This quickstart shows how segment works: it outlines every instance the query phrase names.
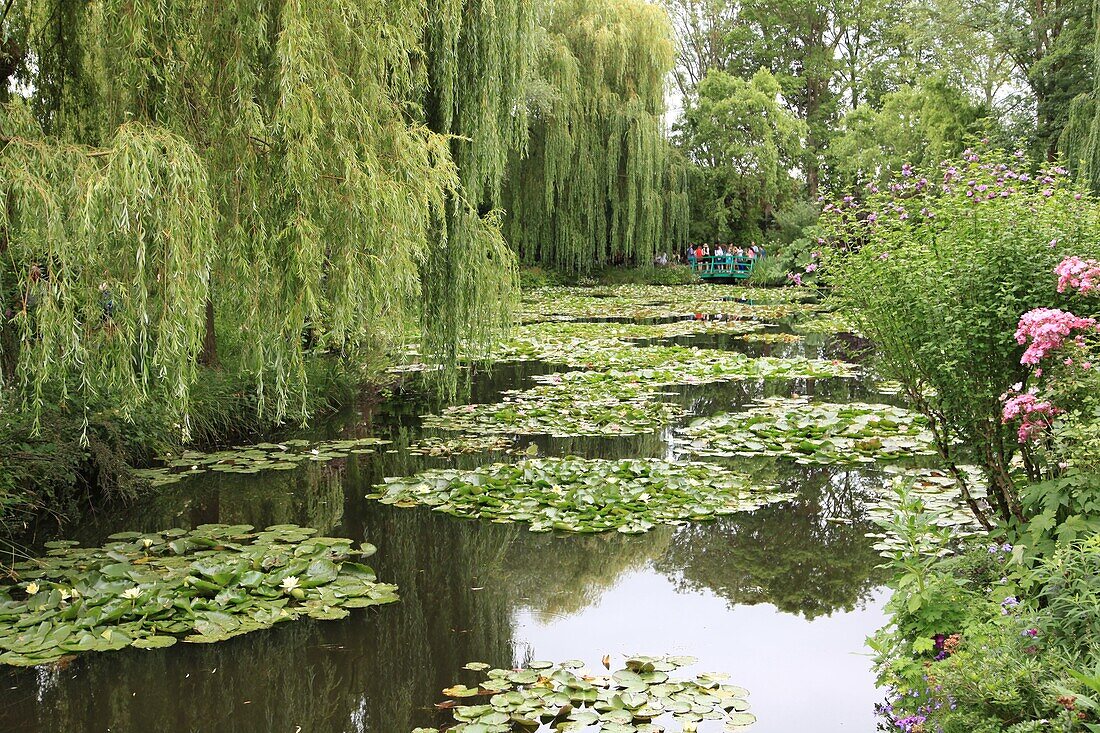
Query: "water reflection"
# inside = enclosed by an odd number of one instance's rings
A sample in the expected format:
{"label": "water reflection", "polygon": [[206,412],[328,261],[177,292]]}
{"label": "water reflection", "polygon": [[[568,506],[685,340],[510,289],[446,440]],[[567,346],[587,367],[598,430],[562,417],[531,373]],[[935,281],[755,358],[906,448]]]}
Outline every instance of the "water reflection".
{"label": "water reflection", "polygon": [[[0,681],[9,690],[0,717],[0,729],[49,733],[78,730],[149,731],[357,731],[398,732],[433,723],[441,689],[462,678],[461,665],[475,659],[506,666],[527,656],[556,659],[579,657],[596,664],[604,652],[691,653],[706,661],[699,668],[729,671],[752,692],[761,732],[774,731],[793,703],[806,715],[832,714],[838,725],[817,730],[847,730],[854,721],[869,721],[874,691],[865,659],[849,660],[876,617],[874,557],[867,548],[858,509],[864,493],[859,476],[816,469],[780,481],[800,481],[805,493],[795,501],[716,521],[661,529],[640,537],[535,535],[516,526],[462,521],[423,510],[403,510],[350,499],[333,531],[374,541],[380,548],[373,562],[381,578],[399,583],[402,602],[331,623],[304,621],[207,647],[182,644],[169,650],[131,651],[80,657],[58,672],[6,671]],[[147,516],[147,527],[215,521],[303,521],[316,505],[320,522],[334,519],[326,501],[291,500],[277,482],[267,484],[268,494],[231,481],[182,500],[179,516]],[[771,708],[770,669],[791,664],[793,657],[828,679],[844,678],[850,688],[823,711],[787,699]],[[300,490],[327,485],[325,479],[341,477],[348,497],[360,495],[398,456],[356,457],[334,471],[309,470],[316,479],[294,485]],[[748,664],[745,645],[731,639],[767,635],[771,655]],[[834,639],[809,630],[840,625],[853,632]]]}
{"label": "water reflection", "polygon": [[734,606],[769,603],[786,613],[796,614],[810,620],[842,610],[850,612],[866,602],[885,578],[875,567],[882,561],[869,545],[864,535],[874,527],[865,517],[864,506],[875,499],[872,487],[880,483],[877,477],[819,467],[806,469],[799,475],[776,481],[786,490],[796,485],[801,491],[791,502],[767,506],[751,514],[722,518],[712,525],[691,524],[678,528],[667,552],[655,566],[685,592],[709,591]]}
{"label": "water reflection", "polygon": [[[380,480],[443,465],[471,466],[506,455],[433,458],[411,455],[404,449],[420,438],[419,416],[434,406],[407,395],[350,409],[314,431],[316,437],[379,435],[395,441],[389,448],[290,471],[245,475],[211,475],[179,484],[126,510],[91,519],[72,534],[88,545],[119,529],[189,528],[206,522],[309,525],[326,533],[368,540],[380,548],[372,562],[382,580],[399,584],[401,603],[358,612],[339,622],[299,621],[210,646],[180,644],[169,649],[84,655],[55,670],[0,670],[6,701],[0,708],[0,730],[52,733],[76,731],[170,731],[403,733],[442,722],[433,706],[447,685],[473,680],[460,666],[474,660],[505,666],[534,657],[559,660],[581,657],[595,667],[604,653],[683,653],[701,657],[697,670],[726,671],[751,691],[758,733],[781,733],[812,726],[817,731],[873,730],[874,684],[869,662],[861,653],[863,638],[882,622],[880,578],[862,510],[880,480],[873,472],[799,467],[770,459],[743,463],[761,481],[780,484],[799,495],[795,500],[713,522],[661,528],[645,535],[554,536],[533,534],[517,526],[460,520],[423,510],[390,508],[362,498]],[[732,383],[685,388],[673,397],[698,415],[734,409],[763,395],[799,392],[850,400],[868,390],[859,380],[806,380],[794,383]],[[598,457],[669,455],[667,433],[611,439],[534,439],[544,454]],[[528,376],[550,369],[540,364],[509,364],[478,375],[471,386],[474,401],[495,401],[502,390],[529,386]],[[835,354],[833,345],[780,345],[806,355]]]}

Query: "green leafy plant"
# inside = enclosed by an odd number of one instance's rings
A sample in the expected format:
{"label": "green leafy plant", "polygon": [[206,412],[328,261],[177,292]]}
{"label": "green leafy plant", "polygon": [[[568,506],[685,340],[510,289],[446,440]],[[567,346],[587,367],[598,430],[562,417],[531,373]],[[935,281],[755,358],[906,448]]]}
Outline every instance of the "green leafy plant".
{"label": "green leafy plant", "polygon": [[367,543],[355,549],[352,540],[315,536],[316,530],[290,525],[273,526],[258,532],[248,525],[203,525],[191,531],[179,529],[151,533],[123,532],[112,536],[110,544],[85,550],[68,541],[52,542],[47,556],[14,565],[12,582],[0,584],[0,663],[25,666],[49,663],[71,653],[171,646],[180,638],[188,642],[215,642],[305,616],[321,620],[345,618],[349,610],[397,601],[396,587],[378,582],[372,569],[357,561],[375,552]]}

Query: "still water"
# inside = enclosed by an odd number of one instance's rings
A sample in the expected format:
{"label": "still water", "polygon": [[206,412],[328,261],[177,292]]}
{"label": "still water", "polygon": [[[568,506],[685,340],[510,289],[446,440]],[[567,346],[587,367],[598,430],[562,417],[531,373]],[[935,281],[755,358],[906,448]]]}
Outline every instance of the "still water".
{"label": "still water", "polygon": [[[251,476],[213,474],[182,482],[123,511],[88,520],[70,534],[86,544],[97,544],[113,531],[195,527],[202,523],[303,524],[333,535],[364,539],[379,547],[371,561],[381,581],[397,583],[402,601],[331,622],[302,620],[209,646],[182,643],[168,649],[84,655],[55,668],[0,671],[0,732],[59,733],[99,732],[398,733],[442,723],[433,707],[448,685],[475,680],[460,667],[473,660],[509,667],[535,659],[581,659],[597,670],[604,654],[691,654],[701,661],[688,672],[725,672],[750,691],[755,733],[875,731],[873,706],[879,699],[863,639],[884,622],[882,576],[869,540],[865,509],[884,479],[873,469],[804,468],[773,459],[740,466],[799,495],[795,500],[712,522],[660,528],[645,535],[556,536],[531,533],[517,526],[462,520],[422,510],[383,506],[363,498],[373,483],[432,467],[509,459],[498,454],[441,459],[411,455],[402,449],[421,436],[418,415],[432,408],[421,394],[412,390],[351,408],[303,437],[382,436],[395,442],[378,453]],[[889,400],[859,380],[712,385],[681,390],[676,398],[697,416],[737,408],[762,395],[801,393],[831,400]],[[616,439],[538,439],[542,455],[673,457],[667,433]],[[469,401],[493,401],[502,390],[530,386],[529,376],[551,368],[531,363],[501,366],[474,378]],[[750,353],[852,359],[846,341],[818,338],[803,344],[756,347]],[[746,351],[743,341],[695,339],[680,342]]]}

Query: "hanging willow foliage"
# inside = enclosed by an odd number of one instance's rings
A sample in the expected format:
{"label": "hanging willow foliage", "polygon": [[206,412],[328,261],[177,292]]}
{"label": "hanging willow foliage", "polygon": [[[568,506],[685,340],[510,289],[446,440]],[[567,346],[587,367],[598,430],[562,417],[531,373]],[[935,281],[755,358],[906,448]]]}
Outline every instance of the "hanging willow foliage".
{"label": "hanging willow foliage", "polygon": [[535,12],[523,1],[433,0],[27,0],[3,21],[37,63],[23,65],[13,80],[28,93],[39,129],[13,104],[0,119],[0,190],[8,196],[3,220],[8,298],[31,300],[14,322],[23,342],[19,370],[37,398],[79,383],[83,402],[102,399],[131,406],[161,396],[184,414],[200,348],[218,344],[222,363],[253,376],[264,409],[277,419],[305,408],[306,359],[312,351],[354,356],[391,345],[420,318],[429,351],[452,355],[459,340],[482,341],[506,323],[515,281],[514,259],[503,241],[492,207],[510,151],[523,141],[520,97]]}
{"label": "hanging willow foliage", "polygon": [[[1059,149],[1074,175],[1088,184],[1095,192],[1100,193],[1100,23],[1097,23],[1093,45],[1094,55],[1094,87],[1092,93],[1080,95],[1071,102],[1068,122],[1061,135]],[[1095,0],[1094,5],[1094,16],[1100,19],[1100,0]]]}
{"label": "hanging willow foliage", "polygon": [[51,399],[87,404],[103,393],[116,396],[126,415],[150,395],[186,408],[188,390],[195,377],[194,355],[200,342],[212,247],[211,203],[205,168],[187,142],[163,130],[134,123],[119,126],[108,148],[98,150],[42,139],[22,104],[8,108],[3,127],[23,134],[7,138],[0,152],[0,185],[7,202],[0,210],[0,246],[5,256],[2,287],[8,301],[6,317],[22,338],[15,373],[36,411]]}
{"label": "hanging willow foliage", "polygon": [[516,161],[508,182],[508,238],[526,262],[538,262],[571,271],[584,271],[611,261],[651,262],[656,252],[675,248],[671,237],[680,235],[687,217],[683,167],[670,170],[669,149],[663,122],[666,85],[675,55],[667,13],[658,5],[638,0],[553,0],[548,11],[540,61],[541,93],[533,96],[528,157]]}
{"label": "hanging willow foliage", "polygon": [[485,354],[511,319],[511,308],[518,286],[515,259],[501,232],[499,207],[502,185],[510,155],[523,149],[527,132],[526,109],[523,96],[533,62],[538,3],[531,0],[430,0],[428,16],[426,48],[429,65],[425,112],[428,125],[436,132],[449,137],[451,155],[459,171],[460,184],[436,220],[434,244],[423,264],[424,281],[446,283],[472,296],[456,301],[445,288],[425,290],[425,337],[427,349],[453,365],[458,359],[457,343],[465,340],[465,354]]}

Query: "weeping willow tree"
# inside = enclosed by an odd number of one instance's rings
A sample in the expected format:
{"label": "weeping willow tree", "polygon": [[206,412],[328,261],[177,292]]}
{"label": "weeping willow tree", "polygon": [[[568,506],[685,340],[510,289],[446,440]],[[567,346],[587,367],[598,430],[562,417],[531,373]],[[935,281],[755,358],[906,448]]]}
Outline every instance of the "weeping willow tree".
{"label": "weeping willow tree", "polygon": [[1,9],[4,38],[17,38],[5,60],[10,101],[0,114],[0,190],[7,201],[0,218],[6,324],[5,358],[32,399],[119,404],[130,410],[160,398],[184,418],[198,360],[223,364],[252,378],[263,410],[277,419],[305,411],[308,357],[320,353],[354,357],[388,347],[419,321],[429,350],[453,358],[462,340],[475,348],[507,322],[516,273],[493,211],[509,150],[521,144],[525,126],[516,114],[533,20],[530,4],[513,0],[120,0],[27,0]]}
{"label": "weeping willow tree", "polygon": [[[539,3],[532,0],[430,0],[426,39],[429,78],[424,108],[428,126],[449,140],[451,158],[457,165],[459,184],[451,190],[444,208],[436,212],[434,245],[425,261],[424,280],[449,285],[425,290],[426,346],[446,362],[456,363],[461,342],[467,355],[476,355],[499,335],[497,327],[506,320],[518,283],[514,256],[501,231],[501,190],[509,158],[522,151],[527,135],[526,105],[523,98],[533,62]],[[455,300],[451,286],[471,296]]]}
{"label": "weeping willow tree", "polygon": [[[1074,175],[1089,185],[1095,192],[1100,193],[1100,23],[1097,23],[1093,46],[1094,60],[1093,66],[1094,84],[1092,93],[1080,95],[1074,99],[1070,106],[1069,117],[1060,139],[1060,151]],[[1100,0],[1094,2],[1094,16],[1100,19]]]}
{"label": "weeping willow tree", "polygon": [[674,248],[671,239],[681,236],[687,219],[683,167],[671,165],[664,122],[666,84],[675,58],[670,22],[662,7],[640,0],[552,0],[546,12],[539,62],[539,83],[532,92],[527,156],[514,161],[506,198],[508,238],[524,260],[579,273],[609,262],[650,263],[657,252]]}

